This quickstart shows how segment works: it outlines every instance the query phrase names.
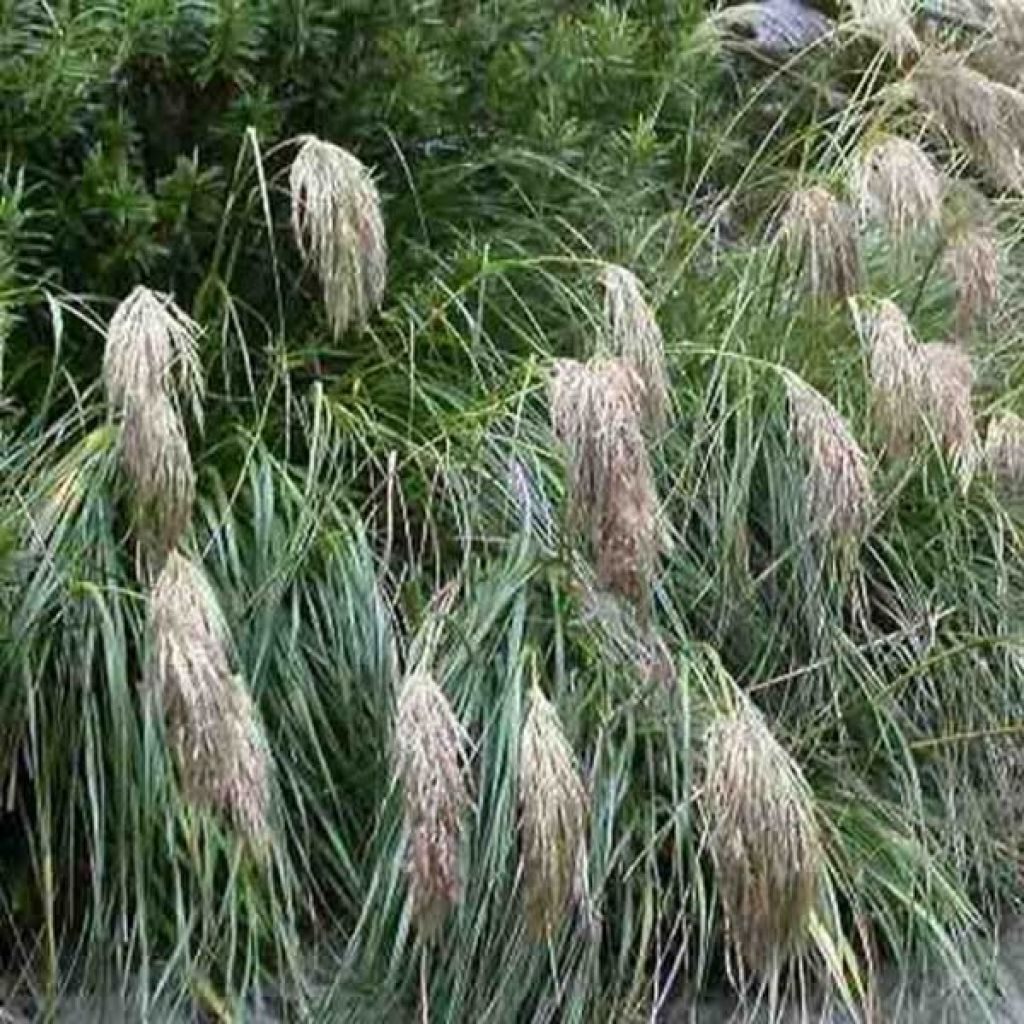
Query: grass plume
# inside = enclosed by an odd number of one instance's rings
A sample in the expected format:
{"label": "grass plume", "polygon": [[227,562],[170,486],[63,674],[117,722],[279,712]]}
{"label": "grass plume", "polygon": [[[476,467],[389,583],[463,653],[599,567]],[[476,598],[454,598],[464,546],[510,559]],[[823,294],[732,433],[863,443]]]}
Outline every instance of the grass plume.
{"label": "grass plume", "polygon": [[772,733],[759,711],[745,700],[741,706],[711,723],[707,736],[707,769],[705,802],[709,821],[709,840],[720,898],[725,911],[729,938],[748,967],[767,972],[773,970],[803,945],[823,868],[823,857],[811,792],[801,770]]}
{"label": "grass plume", "polygon": [[781,220],[781,236],[790,260],[804,269],[810,293],[817,301],[846,297],[856,291],[861,277],[861,259],[855,221],[850,210],[823,186],[812,186],[797,190],[790,196]]}
{"label": "grass plume", "polygon": [[414,914],[421,932],[428,937],[436,934],[452,906],[461,899],[462,879],[460,860],[462,820],[470,802],[465,773],[465,735],[444,694],[428,671],[416,670],[406,679],[399,694],[394,744],[395,768],[403,789],[408,850],[407,868]]}
{"label": "grass plume", "polygon": [[169,555],[149,597],[149,624],[150,650],[146,668],[148,688],[162,704],[167,731],[176,754],[184,791],[191,801],[223,814],[232,826],[256,846],[262,845],[268,837],[270,762],[262,727],[244,681],[231,670],[227,650],[227,632],[213,596],[200,569],[177,550]]}
{"label": "grass plume", "polygon": [[339,146],[312,136],[304,136],[290,171],[290,185],[293,233],[302,256],[315,270],[322,284],[328,321],[335,336],[340,335],[352,322],[362,327],[382,300],[387,278],[387,243],[380,198],[370,170],[351,153]]}
{"label": "grass plume", "polygon": [[578,876],[585,868],[585,829],[587,813],[586,791],[578,770],[574,754],[564,734],[557,712],[538,687],[534,684],[520,742],[519,791],[522,871],[525,883],[527,920],[533,933],[541,937],[558,924],[574,891],[581,889]]}

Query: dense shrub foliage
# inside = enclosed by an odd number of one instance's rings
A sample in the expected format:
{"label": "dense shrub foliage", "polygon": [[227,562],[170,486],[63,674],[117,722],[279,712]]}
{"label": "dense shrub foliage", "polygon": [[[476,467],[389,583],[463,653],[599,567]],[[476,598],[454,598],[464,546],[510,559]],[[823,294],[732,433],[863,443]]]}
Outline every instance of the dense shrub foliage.
{"label": "dense shrub foliage", "polygon": [[[624,1021],[713,984],[806,990],[866,1014],[882,965],[950,970],[971,990],[985,984],[986,941],[1020,899],[1022,686],[1020,485],[1024,472],[1017,248],[1024,159],[1016,0],[995,5],[987,22],[864,2],[815,14],[782,0],[712,11],[688,0],[391,0],[0,0],[0,837],[0,959],[21,998],[55,1011],[69,990],[120,992],[139,1018],[239,1019],[261,1001],[289,1020]],[[367,285],[341,317],[342,274],[381,272],[383,251],[367,257],[378,201],[358,165],[372,169],[388,244],[385,291]],[[292,162],[303,151],[312,182],[297,200]],[[158,331],[168,331],[173,374],[152,353]]]}

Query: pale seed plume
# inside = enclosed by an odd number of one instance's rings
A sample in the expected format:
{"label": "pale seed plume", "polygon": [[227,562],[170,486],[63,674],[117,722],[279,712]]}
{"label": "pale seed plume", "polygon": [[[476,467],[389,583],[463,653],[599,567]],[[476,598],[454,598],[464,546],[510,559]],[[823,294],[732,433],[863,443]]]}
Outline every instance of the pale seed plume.
{"label": "pale seed plume", "polygon": [[888,53],[900,61],[906,56],[918,54],[923,47],[914,30],[910,5],[904,0],[851,0],[852,24],[857,31],[874,41]]}
{"label": "pale seed plume", "polygon": [[861,262],[855,220],[850,210],[822,186],[812,186],[795,191],[790,198],[781,220],[781,236],[790,259],[804,267],[811,295],[817,300],[849,296],[856,290],[861,276]]}
{"label": "pale seed plume", "polygon": [[361,327],[382,300],[387,278],[387,253],[386,236],[379,194],[369,169],[347,150],[312,136],[304,136],[290,172],[292,223],[296,242],[305,260],[314,268],[322,284],[328,321],[335,336],[340,335],[352,322]]}
{"label": "pale seed plume", "polygon": [[1024,419],[1011,412],[1003,412],[991,417],[986,434],[984,454],[986,468],[997,481],[1010,488],[1019,489],[1024,481]]}
{"label": "pale seed plume", "polygon": [[176,407],[162,392],[141,403],[129,401],[121,427],[121,461],[132,487],[137,527],[140,535],[158,557],[175,547],[190,523],[195,493],[195,476],[185,432]]}
{"label": "pale seed plume", "polygon": [[992,234],[983,227],[965,227],[957,233],[948,246],[945,257],[945,266],[954,283],[957,301],[957,328],[963,333],[978,321],[986,321],[994,311],[998,299],[1000,278],[998,248]]}
{"label": "pale seed plume", "polygon": [[584,365],[572,360],[556,360],[551,387],[551,416],[553,429],[567,453],[570,519],[588,532],[601,584],[632,601],[640,609],[644,608],[654,570],[658,545],[657,498],[652,470],[641,426],[644,389],[639,377],[629,365],[618,359],[595,359]]}
{"label": "pale seed plume", "polygon": [[961,471],[969,475],[976,463],[978,446],[972,403],[973,371],[969,355],[961,348],[953,344],[936,342],[922,345],[919,350],[925,375],[930,423],[937,438],[947,452],[953,457]]}
{"label": "pale seed plume", "polygon": [[167,731],[176,754],[184,791],[190,800],[224,815],[236,830],[258,847],[264,843],[268,835],[270,760],[262,727],[243,680],[231,671],[227,651],[227,634],[214,598],[200,569],[176,550],[169,555],[149,597],[149,624],[150,649],[146,667],[147,686],[163,707]]}
{"label": "pale seed plume", "polygon": [[710,845],[719,895],[725,912],[729,938],[748,967],[767,972],[777,968],[789,955],[798,952],[804,941],[823,871],[823,856],[811,792],[798,765],[776,739],[756,708],[745,701],[740,708],[716,720],[708,730],[706,794]]}
{"label": "pale seed plume", "polygon": [[895,243],[902,244],[915,234],[932,231],[938,228],[941,216],[942,186],[941,177],[928,154],[913,141],[893,136],[877,141],[864,151],[854,168],[852,187],[862,217],[881,222]]}
{"label": "pale seed plume", "polygon": [[842,539],[855,540],[866,529],[873,507],[873,497],[867,459],[846,423],[831,403],[815,389],[794,375],[787,374],[786,383],[792,433],[804,454],[807,466],[804,488],[807,512],[812,528]]}
{"label": "pale seed plume", "polygon": [[200,328],[175,303],[171,296],[158,293],[139,285],[118,306],[108,326],[103,363],[104,381],[109,404],[117,413],[124,413],[129,403],[139,407],[158,395],[182,393],[198,417],[201,410],[202,378],[197,345]]}
{"label": "pale seed plume", "polygon": [[879,431],[885,439],[886,450],[894,457],[901,457],[907,454],[920,434],[920,429],[928,407],[928,397],[917,343],[910,325],[901,310],[889,299],[876,304],[854,303],[856,327],[869,359],[873,418]]}
{"label": "pale seed plume", "polygon": [[911,76],[914,94],[948,135],[981,164],[1000,187],[1019,188],[1024,180],[1017,123],[1020,119],[1021,96],[1015,90],[996,82],[965,64],[962,57],[954,53],[933,52],[926,55],[916,66]]}
{"label": "pale seed plume", "polygon": [[535,684],[531,694],[529,711],[523,727],[520,746],[519,787],[522,871],[525,882],[527,922],[535,936],[542,936],[557,925],[574,893],[582,889],[578,876],[585,867],[585,829],[587,814],[587,796],[572,749],[564,734],[556,710]]}
{"label": "pale seed plume", "polygon": [[655,317],[644,296],[642,287],[637,277],[629,269],[609,263],[602,272],[601,280],[605,290],[604,312],[606,329],[612,351],[633,367],[643,383],[645,419],[652,429],[661,430],[665,424],[670,404],[670,389],[666,365],[663,335]]}
{"label": "pale seed plume", "polygon": [[460,860],[462,820],[470,801],[465,774],[465,735],[446,698],[429,671],[416,670],[406,679],[398,698],[394,756],[396,772],[403,789],[408,852],[407,866],[414,915],[424,936],[435,935],[451,907],[460,900],[462,883]]}

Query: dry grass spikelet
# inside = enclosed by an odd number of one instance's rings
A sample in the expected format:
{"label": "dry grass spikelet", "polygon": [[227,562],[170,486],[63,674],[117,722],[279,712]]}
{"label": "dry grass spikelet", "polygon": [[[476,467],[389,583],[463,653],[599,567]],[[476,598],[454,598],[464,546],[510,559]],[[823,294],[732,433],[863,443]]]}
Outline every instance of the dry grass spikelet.
{"label": "dry grass spikelet", "polygon": [[973,371],[968,353],[954,344],[936,342],[923,345],[919,349],[924,373],[930,423],[939,441],[963,471],[970,473],[976,460],[978,445],[972,403]]}
{"label": "dry grass spikelet", "polygon": [[736,710],[714,721],[707,734],[706,804],[709,821],[709,842],[730,938],[745,963],[756,970],[770,971],[799,949],[805,938],[823,869],[823,857],[811,792],[799,767],[777,740],[758,710],[746,701]]}
{"label": "dry grass spikelet", "polygon": [[901,62],[905,56],[919,53],[922,47],[913,27],[910,6],[903,0],[850,0],[854,27],[863,34],[877,43],[887,52]]}
{"label": "dry grass spikelet", "polygon": [[646,422],[657,431],[664,426],[670,405],[670,392],[662,332],[645,298],[638,278],[626,268],[611,264],[606,266],[601,275],[605,291],[604,314],[612,351],[631,365],[636,371],[644,386],[644,409]]}
{"label": "dry grass spikelet", "polygon": [[290,186],[293,232],[302,257],[316,269],[322,285],[328,321],[336,337],[352,323],[362,326],[382,300],[387,274],[387,244],[379,194],[369,169],[347,150],[312,136],[304,136],[290,172]]}
{"label": "dry grass spikelet", "polygon": [[1024,482],[1024,419],[1011,412],[1002,412],[992,417],[987,428],[984,451],[985,465],[994,478],[1004,485],[1016,489]]}
{"label": "dry grass spikelet", "polygon": [[396,771],[403,789],[408,848],[407,864],[414,914],[424,936],[436,934],[450,907],[457,903],[461,894],[460,853],[462,818],[470,800],[465,775],[465,735],[446,698],[429,671],[417,670],[406,679],[398,699],[394,756]]}
{"label": "dry grass spikelet", "polygon": [[148,687],[160,700],[180,770],[184,790],[191,801],[224,814],[235,828],[256,846],[263,844],[268,833],[269,783],[269,754],[259,719],[243,680],[231,671],[226,649],[227,635],[214,598],[200,569],[176,550],[169,555],[151,593],[149,603],[149,631],[151,647],[146,668]]}
{"label": "dry grass spikelet", "polygon": [[967,66],[958,54],[934,52],[927,55],[916,66],[911,78],[914,94],[952,139],[980,161],[996,183],[1003,187],[1018,188],[1022,182],[1021,155],[1014,128],[1020,117],[1020,98],[1016,91]]}
{"label": "dry grass spikelet", "polygon": [[129,404],[143,405],[155,396],[179,390],[185,394],[198,417],[201,408],[202,380],[197,344],[200,328],[175,303],[171,296],[155,292],[140,284],[118,306],[108,325],[103,363],[103,374],[108,401],[116,411],[123,413]]}
{"label": "dry grass spikelet", "polygon": [[175,547],[189,525],[195,494],[195,476],[185,432],[178,413],[170,399],[160,393],[143,403],[130,402],[125,413],[121,435],[121,461],[133,489],[136,519],[141,536],[147,540],[159,556]]}
{"label": "dry grass spikelet", "polygon": [[627,598],[639,609],[644,608],[656,559],[658,542],[657,499],[652,469],[641,426],[644,387],[635,370],[619,359],[595,359],[586,364],[561,359],[555,363],[551,394],[551,415],[554,432],[567,451],[571,521],[588,531],[601,584]]}
{"label": "dry grass spikelet", "polygon": [[813,186],[797,190],[791,196],[782,217],[781,236],[791,260],[801,263],[805,268],[810,292],[816,300],[848,296],[856,290],[861,276],[861,263],[855,220],[850,210],[824,187]]}
{"label": "dry grass spikelet", "polygon": [[999,292],[999,251],[993,236],[985,227],[966,227],[956,233],[945,253],[945,265],[954,283],[957,300],[956,320],[959,331],[966,331],[979,320],[986,320],[995,309]]}
{"label": "dry grass spikelet", "polygon": [[862,216],[880,221],[896,243],[903,243],[914,233],[937,229],[941,216],[942,186],[940,174],[927,153],[913,141],[894,136],[882,139],[869,147],[855,166],[853,176],[853,189]]}
{"label": "dry grass spikelet", "polygon": [[805,499],[809,519],[813,528],[843,539],[856,539],[866,527],[873,507],[873,497],[867,459],[846,423],[832,404],[815,389],[794,375],[788,374],[786,380],[791,429],[806,458]]}
{"label": "dry grass spikelet", "polygon": [[577,768],[574,753],[562,729],[556,710],[535,684],[530,699],[530,707],[521,735],[519,778],[522,870],[525,882],[527,919],[533,934],[541,936],[558,924],[574,892],[582,890],[578,876],[585,866],[584,832],[587,814],[586,790]]}
{"label": "dry grass spikelet", "polygon": [[922,419],[927,411],[927,396],[924,377],[916,340],[909,322],[896,304],[890,300],[883,300],[872,307],[860,302],[854,306],[857,329],[869,357],[872,405],[875,422],[885,438],[885,446],[890,455],[900,457],[908,453],[920,433]]}

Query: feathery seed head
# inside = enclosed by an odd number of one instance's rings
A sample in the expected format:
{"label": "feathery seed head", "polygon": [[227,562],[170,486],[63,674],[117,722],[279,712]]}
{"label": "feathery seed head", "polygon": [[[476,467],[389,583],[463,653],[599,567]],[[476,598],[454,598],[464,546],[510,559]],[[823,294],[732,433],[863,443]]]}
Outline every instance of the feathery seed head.
{"label": "feathery seed head", "polygon": [[739,709],[715,721],[708,731],[706,794],[710,844],[717,884],[731,939],[746,964],[756,970],[770,971],[798,949],[805,937],[824,863],[811,792],[798,765],[778,742],[756,708],[745,701]]}
{"label": "feathery seed head", "polygon": [[853,172],[853,188],[862,217],[881,220],[896,243],[901,243],[916,232],[933,230],[939,226],[941,214],[942,185],[940,175],[929,157],[920,146],[904,138],[889,137],[874,144],[863,153]]}
{"label": "feathery seed head", "polygon": [[887,52],[898,60],[902,60],[905,56],[920,53],[922,46],[913,28],[910,6],[905,0],[850,0],[854,26],[864,35],[875,41]]}
{"label": "feathery seed head", "polygon": [[226,650],[227,634],[214,598],[200,569],[177,551],[171,551],[153,588],[149,600],[150,650],[145,674],[150,691],[160,700],[179,765],[184,789],[190,800],[225,814],[235,828],[255,845],[262,845],[268,833],[269,781],[269,755],[259,720],[243,681],[231,671]]}
{"label": "feathery seed head", "polygon": [[873,507],[873,497],[867,459],[845,422],[831,403],[815,389],[794,375],[787,374],[786,383],[792,433],[806,457],[805,498],[808,516],[813,528],[845,540],[857,538],[866,527]]}
{"label": "feathery seed head", "polygon": [[198,419],[201,412],[202,380],[197,345],[200,328],[175,303],[171,296],[158,293],[139,285],[119,305],[108,325],[103,364],[104,381],[109,404],[119,413],[123,413],[129,404],[141,405],[176,388],[184,393]]}
{"label": "feathery seed head", "polygon": [[598,575],[603,585],[629,599],[641,610],[644,606],[657,554],[657,498],[651,466],[641,426],[644,387],[634,369],[619,359],[595,359],[584,365],[571,360],[556,360],[551,389],[551,416],[554,431],[568,455],[568,484],[571,521],[587,530],[596,558]]}
{"label": "feathery seed head", "polygon": [[403,789],[408,846],[408,868],[414,913],[423,935],[430,936],[437,932],[451,906],[458,902],[461,894],[460,849],[462,818],[470,800],[465,777],[465,735],[446,698],[429,672],[418,669],[407,678],[399,695],[395,733],[394,764]]}
{"label": "feathery seed head", "polygon": [[121,461],[133,489],[136,518],[141,534],[153,547],[159,556],[173,549],[189,525],[195,493],[195,477],[185,432],[177,411],[172,402],[161,391],[144,402],[128,401],[121,432]]}
{"label": "feathery seed head", "polygon": [[541,936],[557,925],[573,893],[581,888],[577,883],[578,875],[585,865],[584,833],[587,813],[586,791],[576,765],[575,757],[562,729],[556,710],[535,684],[530,699],[530,708],[522,730],[519,773],[519,790],[522,842],[521,857],[526,889],[527,919],[534,934]]}
{"label": "feathery seed head", "polygon": [[970,473],[976,460],[978,443],[974,420],[971,395],[973,383],[973,371],[969,356],[963,349],[953,344],[936,342],[920,346],[920,355],[925,376],[929,417],[933,429],[940,442],[964,472]]}
{"label": "feathery seed head", "polygon": [[782,217],[781,236],[790,259],[805,265],[810,293],[817,300],[847,296],[855,291],[861,275],[860,255],[854,218],[848,208],[822,186],[812,186],[797,190],[791,196]]}
{"label": "feathery seed head", "polygon": [[1014,90],[991,80],[983,74],[967,66],[957,53],[928,53],[916,66],[910,79],[915,95],[949,136],[978,160],[1000,186],[1017,188],[1022,182],[1022,162],[1014,125],[1019,117],[1019,94]]}
{"label": "feathery seed head", "polygon": [[902,311],[889,299],[870,306],[862,302],[854,305],[856,327],[869,356],[873,413],[876,423],[884,435],[886,448],[891,455],[898,457],[907,454],[919,434],[921,421],[927,410],[927,397],[924,376],[913,331]]}
{"label": "feathery seed head", "polygon": [[994,238],[988,230],[982,227],[964,229],[958,232],[946,251],[945,264],[954,282],[957,299],[957,326],[960,331],[966,331],[978,320],[986,320],[994,310],[998,299],[999,283],[999,252]]}
{"label": "feathery seed head", "polygon": [[1016,489],[1024,482],[1024,419],[1011,412],[1003,412],[990,419],[986,435],[984,455],[987,468],[994,478],[1004,485]]}
{"label": "feathery seed head", "polygon": [[329,324],[336,337],[352,323],[362,326],[382,300],[387,274],[387,251],[385,230],[379,195],[370,170],[345,149],[312,136],[304,136],[290,172],[292,223],[296,242],[304,259],[313,266],[321,281]]}
{"label": "feathery seed head", "polygon": [[609,263],[600,275],[605,291],[604,315],[612,351],[633,367],[642,382],[644,389],[644,413],[647,424],[654,430],[660,430],[664,426],[670,402],[670,393],[662,332],[645,298],[638,278],[626,268]]}

